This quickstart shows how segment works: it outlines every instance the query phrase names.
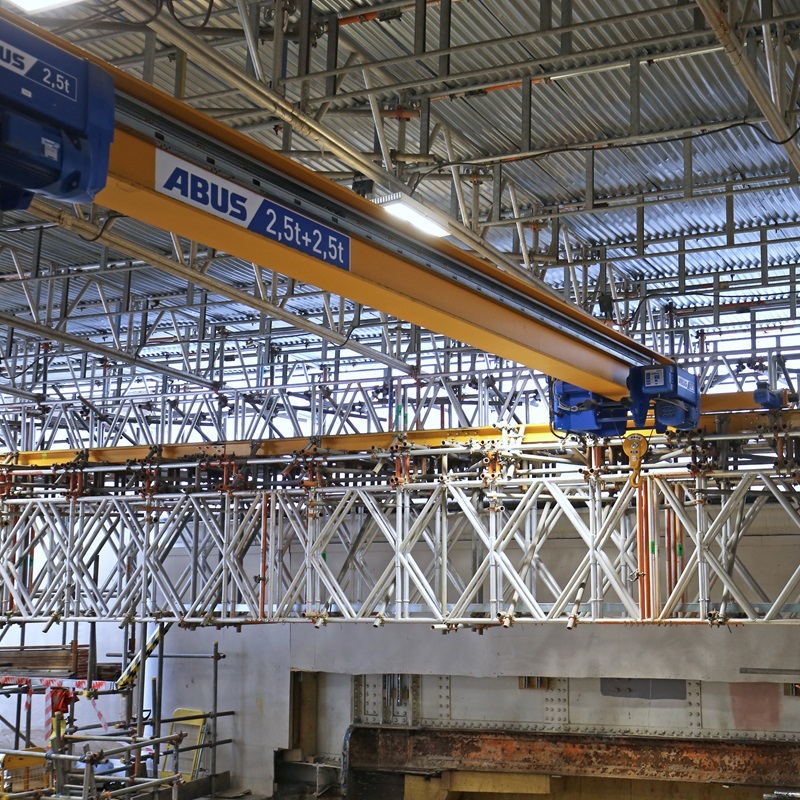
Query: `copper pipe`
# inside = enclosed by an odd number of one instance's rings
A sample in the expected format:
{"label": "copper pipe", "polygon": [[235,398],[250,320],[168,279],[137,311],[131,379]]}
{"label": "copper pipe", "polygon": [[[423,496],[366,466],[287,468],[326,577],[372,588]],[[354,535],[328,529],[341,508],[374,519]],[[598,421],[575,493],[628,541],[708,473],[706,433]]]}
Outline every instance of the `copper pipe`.
{"label": "copper pipe", "polygon": [[677,524],[677,517],[675,513],[672,509],[667,509],[665,521],[665,544],[667,552],[667,559],[666,563],[667,571],[667,596],[669,596],[674,588],[677,578],[676,526]]}
{"label": "copper pipe", "polygon": [[501,91],[519,87],[522,86],[522,81],[516,81],[489,87],[487,87],[484,91],[488,93],[494,91]]}
{"label": "copper pipe", "polygon": [[652,587],[650,581],[650,576],[647,575],[647,566],[649,561],[650,529],[650,516],[653,512],[650,503],[650,482],[645,480],[642,495],[644,499],[644,531],[642,531],[642,541],[644,544],[643,562],[645,566],[644,599],[647,619],[653,619],[653,602]]}
{"label": "copper pipe", "polygon": [[[707,628],[709,623],[706,619],[700,619],[696,618],[690,619],[687,618],[683,619],[657,620],[650,619],[638,621],[636,620],[614,619],[606,619],[591,621],[592,625],[626,625],[630,626],[653,625],[668,627],[668,626],[685,625],[701,625]],[[726,620],[726,625],[731,626],[741,626],[747,623],[745,620],[734,620]],[[516,619],[516,621],[521,622],[525,620]]]}
{"label": "copper pipe", "polygon": [[636,504],[637,516],[637,571],[638,595],[640,614],[641,619],[645,619],[647,615],[644,580],[643,581],[644,565],[643,561],[645,548],[643,540],[644,533],[646,526],[644,491],[644,485],[642,484],[637,487],[637,500]]}
{"label": "copper pipe", "polygon": [[644,481],[637,491],[637,516],[638,520],[637,529],[637,566],[639,574],[639,586],[640,614],[643,619],[648,619],[652,617],[650,580],[648,574],[649,555],[648,551],[649,537],[649,518],[650,514],[648,484]]}
{"label": "copper pipe", "polygon": [[370,12],[368,13],[355,15],[338,20],[338,25],[341,26],[358,23],[361,23],[378,19],[379,14],[376,12]]}
{"label": "copper pipe", "polygon": [[266,585],[267,545],[268,513],[268,506],[267,497],[263,497],[262,506],[261,555],[260,567],[259,604],[259,615],[261,619],[265,619]]}
{"label": "copper pipe", "polygon": [[666,577],[666,587],[667,595],[669,595],[672,577],[671,552],[672,528],[672,521],[670,511],[670,509],[666,509],[665,514],[665,541],[666,559],[665,563]]}
{"label": "copper pipe", "polygon": [[[378,19],[384,14],[393,10],[411,9],[415,6],[414,2],[409,2],[396,5],[389,4],[380,11],[372,11],[361,14],[357,13],[341,17],[337,21],[338,26],[362,23]],[[440,0],[427,0],[427,5],[432,5],[437,4]]]}
{"label": "copper pipe", "polygon": [[[678,519],[676,531],[676,581],[680,578],[683,571],[684,563],[685,530],[682,524]],[[685,488],[680,484],[677,488],[677,494],[679,499],[683,504],[685,496]],[[686,604],[686,595],[685,591],[681,598],[681,603]]]}

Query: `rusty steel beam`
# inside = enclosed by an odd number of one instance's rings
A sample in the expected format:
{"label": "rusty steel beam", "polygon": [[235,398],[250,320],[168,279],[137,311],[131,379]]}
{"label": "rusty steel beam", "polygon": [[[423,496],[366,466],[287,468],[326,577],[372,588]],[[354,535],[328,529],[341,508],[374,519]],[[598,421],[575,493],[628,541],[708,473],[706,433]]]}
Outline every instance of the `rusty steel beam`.
{"label": "rusty steel beam", "polygon": [[435,774],[451,770],[507,771],[574,776],[675,781],[780,787],[796,787],[800,773],[800,747],[796,744],[747,740],[690,740],[671,738],[581,735],[439,729],[405,729],[358,726],[353,728],[349,741],[348,763],[351,771]]}

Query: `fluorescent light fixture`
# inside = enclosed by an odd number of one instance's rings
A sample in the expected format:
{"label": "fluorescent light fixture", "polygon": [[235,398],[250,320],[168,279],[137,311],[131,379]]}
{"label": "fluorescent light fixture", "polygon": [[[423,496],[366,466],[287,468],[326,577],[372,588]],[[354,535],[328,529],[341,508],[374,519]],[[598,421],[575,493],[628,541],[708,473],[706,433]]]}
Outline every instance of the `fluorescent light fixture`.
{"label": "fluorescent light fixture", "polygon": [[404,195],[397,193],[382,198],[376,202],[388,211],[392,215],[409,223],[422,232],[431,236],[438,237],[448,236],[450,232],[419,210]]}
{"label": "fluorescent light fixture", "polygon": [[81,0],[11,0],[9,1],[27,13],[36,13],[48,11],[61,7],[74,4]]}

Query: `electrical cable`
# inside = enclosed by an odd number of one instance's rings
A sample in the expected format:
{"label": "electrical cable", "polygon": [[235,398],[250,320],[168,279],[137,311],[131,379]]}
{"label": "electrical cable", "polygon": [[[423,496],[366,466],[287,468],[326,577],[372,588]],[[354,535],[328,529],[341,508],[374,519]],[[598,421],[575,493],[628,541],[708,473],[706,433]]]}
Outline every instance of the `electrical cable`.
{"label": "electrical cable", "polygon": [[197,31],[201,30],[207,26],[210,20],[214,8],[215,0],[208,0],[207,7],[202,21],[196,25],[188,25],[177,15],[174,6],[174,0],[165,0],[168,11],[178,24],[188,30]]}
{"label": "electrical cable", "polygon": [[103,222],[97,234],[92,237],[86,237],[80,234],[77,235],[83,240],[87,242],[95,242],[99,240],[113,222],[126,216],[122,214],[110,213]]}
{"label": "electrical cable", "polygon": [[120,25],[135,28],[148,25],[156,19],[162,12],[165,7],[175,21],[187,30],[199,31],[205,28],[209,24],[215,5],[215,0],[209,0],[201,22],[195,25],[188,25],[176,12],[174,0],[155,0],[153,13],[144,20],[126,20],[119,18],[122,11],[118,6],[119,0],[110,0],[106,2],[98,0],[99,4],[96,10],[96,17],[103,16],[112,19]]}
{"label": "electrical cable", "polygon": [[547,404],[548,406],[549,428],[552,435],[558,440],[564,442],[569,438],[570,434],[566,433],[562,436],[557,432],[554,426],[555,420],[554,416],[555,412],[552,400],[553,396],[555,379],[549,376],[547,380],[548,388],[548,392],[550,396],[550,400]]}
{"label": "electrical cable", "polygon": [[465,159],[439,163],[417,174],[423,178],[441,169],[457,166],[489,166],[501,163],[515,163],[519,161],[535,160],[553,155],[566,153],[611,150],[620,150],[694,140],[740,128],[748,128],[753,130],[769,143],[778,146],[782,146],[791,142],[800,134],[800,126],[796,127],[790,135],[783,139],[776,139],[763,130],[758,124],[745,119],[731,123],[723,127],[671,137],[656,141],[623,142],[618,144],[582,144],[557,147],[536,153],[499,156],[495,159]]}

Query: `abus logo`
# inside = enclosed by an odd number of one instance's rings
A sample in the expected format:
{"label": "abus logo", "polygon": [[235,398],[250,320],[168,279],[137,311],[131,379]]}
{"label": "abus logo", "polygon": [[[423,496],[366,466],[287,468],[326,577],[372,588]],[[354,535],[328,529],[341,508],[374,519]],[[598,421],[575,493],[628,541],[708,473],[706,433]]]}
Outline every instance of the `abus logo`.
{"label": "abus logo", "polygon": [[242,222],[247,220],[246,197],[199,175],[193,174],[180,167],[176,167],[163,184],[163,189],[168,192],[176,191],[183,197],[199,205],[208,206],[220,214]]}
{"label": "abus logo", "polygon": [[291,248],[331,266],[346,270],[350,269],[351,240],[348,235],[302,213],[298,209],[284,205],[183,160],[161,149],[155,149],[155,191],[248,230],[257,235]]}
{"label": "abus logo", "polygon": [[26,54],[15,49],[5,43],[0,42],[0,65],[24,73],[26,69]]}

